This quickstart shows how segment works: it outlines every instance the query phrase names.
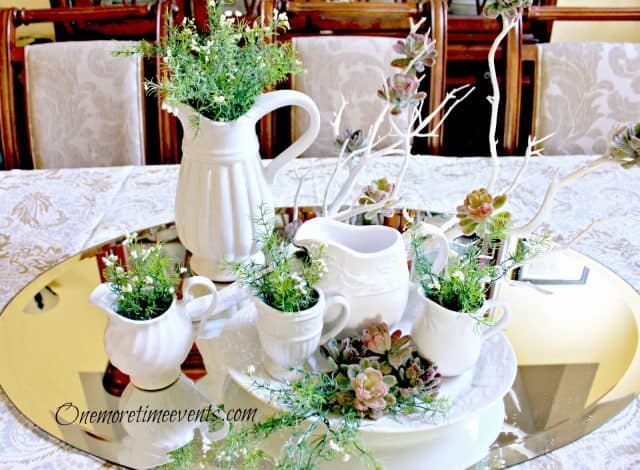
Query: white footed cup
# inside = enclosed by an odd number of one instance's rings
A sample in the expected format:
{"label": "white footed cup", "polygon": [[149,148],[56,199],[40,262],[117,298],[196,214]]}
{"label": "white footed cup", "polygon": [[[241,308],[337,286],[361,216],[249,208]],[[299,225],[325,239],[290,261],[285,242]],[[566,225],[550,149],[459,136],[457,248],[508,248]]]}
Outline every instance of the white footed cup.
{"label": "white footed cup", "polygon": [[[268,373],[276,379],[291,379],[297,376],[295,369],[303,367],[305,363],[313,355],[320,345],[339,334],[348,323],[350,315],[350,308],[347,299],[339,295],[332,295],[326,296],[321,289],[316,288],[318,295],[318,301],[309,309],[293,313],[280,311],[268,305],[256,297],[253,297],[257,312],[257,327],[263,353],[263,364]],[[333,323],[325,328],[325,320],[333,305],[340,305],[340,311]]]}

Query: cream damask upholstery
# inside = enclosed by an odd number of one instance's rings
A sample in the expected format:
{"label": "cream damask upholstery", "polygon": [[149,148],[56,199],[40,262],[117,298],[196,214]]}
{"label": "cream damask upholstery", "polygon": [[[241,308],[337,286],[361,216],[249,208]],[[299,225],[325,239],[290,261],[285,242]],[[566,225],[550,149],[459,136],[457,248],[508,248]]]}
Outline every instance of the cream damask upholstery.
{"label": "cream damask upholstery", "polygon": [[137,56],[124,57],[111,55],[113,50],[129,48],[136,43],[120,41],[82,41],[78,42],[56,42],[25,47],[25,65],[30,141],[35,168],[57,168],[125,165],[140,165],[145,163],[143,66],[141,58]]}
{"label": "cream damask upholstery", "polygon": [[582,42],[578,43],[551,43],[538,45],[536,88],[536,120],[533,133],[538,137],[554,133],[544,144],[545,154],[600,154],[605,152],[612,128],[617,124],[640,120],[640,43],[599,43]]}
{"label": "cream damask upholstery", "polygon": [[[331,123],[342,102],[341,95],[350,103],[343,114],[342,129],[362,129],[366,131],[376,118],[383,106],[383,101],[375,95],[385,80],[394,70],[389,64],[396,55],[391,48],[398,39],[387,37],[342,36],[310,36],[308,37],[294,37],[292,41],[300,59],[306,69],[306,73],[294,75],[292,79],[292,88],[305,93],[311,97],[319,108],[321,117],[321,128],[317,141],[304,153],[305,157],[320,157],[335,156],[338,150],[332,136]],[[292,113],[292,139],[296,139],[306,130],[307,123],[304,111],[299,110],[294,107]]]}

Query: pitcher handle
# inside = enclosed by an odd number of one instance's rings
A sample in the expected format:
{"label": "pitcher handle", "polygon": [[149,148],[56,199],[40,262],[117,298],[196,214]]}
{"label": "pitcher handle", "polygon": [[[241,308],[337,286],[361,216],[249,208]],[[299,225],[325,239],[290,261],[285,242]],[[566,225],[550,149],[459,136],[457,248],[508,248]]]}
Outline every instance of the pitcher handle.
{"label": "pitcher handle", "polygon": [[437,253],[435,259],[432,264],[432,272],[438,276],[446,266],[448,261],[449,249],[448,242],[444,233],[439,227],[422,222],[418,226],[418,233],[423,236],[430,235],[435,239],[438,245]]}
{"label": "pitcher handle", "polygon": [[336,321],[333,327],[332,327],[320,337],[320,344],[322,345],[340,333],[344,329],[350,318],[350,305],[346,298],[340,295],[330,295],[326,297],[325,309],[323,316],[325,319],[332,306],[338,304],[342,306],[340,316]]}
{"label": "pitcher handle", "polygon": [[[195,276],[185,279],[183,286],[183,300],[185,311],[189,316],[192,322],[199,321],[199,327],[196,336],[200,334],[206,320],[213,315],[217,302],[217,291],[215,285],[207,278],[203,276]],[[211,296],[211,299],[206,306],[198,311],[192,312],[190,315],[186,307],[197,299],[193,296],[192,289],[197,286],[201,286],[208,290]]]}
{"label": "pitcher handle", "polygon": [[507,323],[510,317],[511,313],[510,308],[508,302],[501,299],[492,299],[487,301],[486,301],[477,313],[478,315],[482,315],[485,312],[494,307],[498,306],[502,307],[502,316],[495,324],[491,326],[482,333],[483,340],[492,336],[501,330],[503,326]]}
{"label": "pitcher handle", "polygon": [[269,185],[273,184],[277,173],[283,166],[300,155],[315,141],[320,129],[320,114],[316,105],[310,97],[303,93],[293,90],[278,90],[258,96],[255,103],[248,114],[256,122],[262,117],[278,108],[286,106],[298,106],[305,110],[309,117],[309,126],[303,134],[293,143],[270,162],[264,169],[264,176],[266,181]]}

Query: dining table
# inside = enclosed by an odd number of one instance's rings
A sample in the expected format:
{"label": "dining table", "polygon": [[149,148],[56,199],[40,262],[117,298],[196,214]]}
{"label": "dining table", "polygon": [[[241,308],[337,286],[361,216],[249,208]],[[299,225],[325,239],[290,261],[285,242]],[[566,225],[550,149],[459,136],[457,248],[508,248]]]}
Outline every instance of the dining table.
{"label": "dining table", "polygon": [[[21,290],[38,276],[77,253],[121,236],[125,233],[173,222],[179,165],[159,165],[36,170],[16,170],[0,172],[0,310],[10,303]],[[611,165],[596,170],[558,192],[553,203],[553,209],[538,231],[547,233],[558,247],[569,247],[609,269],[636,291],[640,292],[640,168],[625,169]],[[636,396],[620,411],[594,430],[566,445],[522,463],[517,466],[524,469],[559,469],[590,468],[626,469],[640,466],[640,399]],[[471,190],[487,186],[491,171],[490,159],[481,157],[455,157],[411,156],[396,205],[451,214]],[[114,465],[71,446],[52,436],[27,419],[4,392],[0,390],[0,468],[102,468]],[[591,155],[532,157],[517,188],[508,195],[507,207],[516,225],[531,219],[540,206],[549,183],[559,175],[566,174],[598,157]],[[299,159],[289,162],[278,174],[273,189],[275,206],[314,205],[321,203],[325,183],[332,173],[335,159]],[[360,175],[353,189],[352,200],[374,179],[385,177],[393,183],[400,170],[402,158],[388,157],[373,159]],[[497,188],[507,188],[523,163],[523,157],[501,157]],[[0,330],[4,324],[0,314]],[[50,338],[54,348],[56,338]]]}

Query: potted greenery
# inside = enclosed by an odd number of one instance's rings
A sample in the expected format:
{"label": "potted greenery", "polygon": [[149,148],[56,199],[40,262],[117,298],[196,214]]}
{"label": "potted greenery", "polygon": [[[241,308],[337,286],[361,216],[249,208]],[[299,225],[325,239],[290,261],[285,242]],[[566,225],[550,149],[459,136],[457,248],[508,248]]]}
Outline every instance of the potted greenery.
{"label": "potted greenery", "polygon": [[[199,330],[205,319],[212,314],[216,303],[216,288],[210,280],[197,276],[186,279],[183,286],[184,299],[177,300],[176,292],[180,279],[180,272],[170,269],[170,260],[162,254],[162,244],[157,244],[146,247],[139,243],[135,233],[125,238],[124,245],[128,248],[127,263],[123,263],[113,253],[103,257],[105,282],[96,287],[91,294],[89,301],[107,313],[109,320],[104,337],[105,350],[111,362],[123,372],[131,376],[131,381],[140,388],[148,390],[162,389],[177,380],[180,374],[180,364],[184,361]],[[193,302],[192,289],[196,286],[202,286],[209,292],[210,298],[207,302],[197,301],[190,305],[188,314],[186,307]],[[195,328],[193,321],[201,322]]]}
{"label": "potted greenery", "polygon": [[[217,281],[230,281],[234,278],[222,268],[225,261],[241,261],[256,253],[256,227],[249,222],[257,218],[259,204],[273,205],[270,187],[278,170],[286,163],[299,155],[316,139],[320,126],[319,110],[308,96],[294,90],[282,90],[262,93],[293,73],[302,72],[302,66],[289,42],[278,41],[277,36],[289,28],[286,14],[275,13],[271,18],[249,21],[242,18],[239,12],[225,11],[221,4],[211,0],[208,4],[208,23],[206,32],[199,32],[194,22],[187,18],[178,25],[169,24],[167,40],[157,44],[142,43],[136,52],[161,58],[165,72],[159,83],[147,82],[147,90],[161,95],[165,107],[178,116],[183,126],[182,159],[176,197],[176,225],[181,242],[192,252],[191,266],[194,271]],[[283,106],[301,106],[309,116],[309,126],[306,132],[287,149],[263,167],[259,154],[259,144],[255,130],[257,121],[270,112]]]}
{"label": "potted greenery", "polygon": [[[473,366],[479,358],[482,341],[499,331],[508,320],[510,313],[508,304],[500,299],[487,300],[488,290],[510,270],[526,261],[544,246],[544,240],[527,243],[519,243],[515,251],[499,262],[492,258],[498,247],[508,238],[511,213],[500,210],[506,201],[506,194],[493,198],[485,188],[471,191],[457,210],[458,226],[465,235],[474,237],[460,253],[450,258],[442,270],[435,270],[424,250],[419,225],[411,231],[411,250],[420,313],[413,326],[412,333],[420,354],[433,360],[439,365],[441,373],[445,376],[459,375]],[[492,311],[496,307],[501,307],[502,315],[498,320]]]}
{"label": "potted greenery", "polygon": [[[276,378],[291,378],[297,375],[294,369],[302,367],[307,359],[323,344],[340,332],[348,322],[350,311],[347,299],[338,295],[326,296],[321,289],[314,286],[327,271],[321,248],[314,253],[304,250],[296,250],[287,239],[282,237],[274,229],[270,210],[262,206],[256,223],[259,228],[259,237],[257,241],[262,250],[261,256],[247,262],[229,264],[228,267],[242,285],[252,293],[257,314],[257,327],[263,352],[263,363],[268,373]],[[341,305],[340,315],[328,330],[323,332],[324,319],[332,306]]]}

